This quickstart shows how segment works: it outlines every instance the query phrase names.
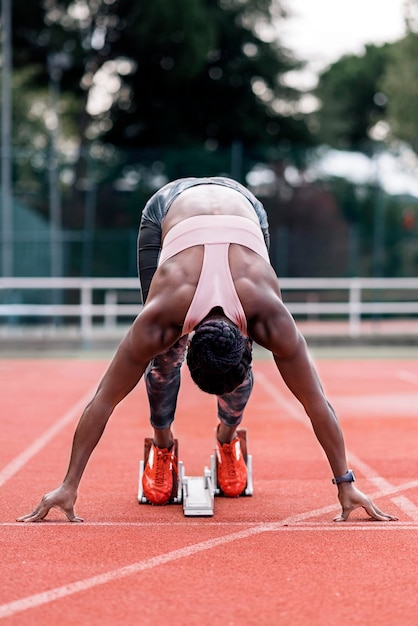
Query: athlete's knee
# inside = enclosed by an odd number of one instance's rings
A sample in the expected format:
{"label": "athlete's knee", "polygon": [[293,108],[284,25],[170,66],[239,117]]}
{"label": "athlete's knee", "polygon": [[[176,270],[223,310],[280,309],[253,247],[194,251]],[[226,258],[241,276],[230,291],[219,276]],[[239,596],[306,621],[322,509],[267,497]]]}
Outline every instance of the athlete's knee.
{"label": "athlete's knee", "polygon": [[218,417],[223,423],[229,426],[238,426],[242,420],[244,411],[246,407],[252,391],[254,379],[253,376],[252,369],[250,368],[244,381],[232,392],[224,395],[217,398],[218,404]]}
{"label": "athlete's knee", "polygon": [[166,377],[174,374],[176,376],[178,371],[179,371],[184,360],[187,341],[187,337],[183,337],[166,351],[156,356],[150,363],[147,369],[146,376]]}

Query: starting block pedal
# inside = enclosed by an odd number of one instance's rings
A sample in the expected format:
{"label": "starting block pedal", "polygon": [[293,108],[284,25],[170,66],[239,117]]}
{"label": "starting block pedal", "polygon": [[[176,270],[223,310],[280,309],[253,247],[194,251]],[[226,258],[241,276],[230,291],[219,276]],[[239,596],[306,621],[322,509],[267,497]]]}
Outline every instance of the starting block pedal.
{"label": "starting block pedal", "polygon": [[[217,467],[216,444],[215,440],[215,449],[210,461],[210,468],[205,467],[203,476],[186,476],[182,461],[178,461],[178,474],[173,482],[173,489],[168,503],[183,503],[183,511],[185,516],[214,516],[214,496],[223,495],[217,483]],[[248,454],[247,445],[247,429],[239,429],[237,433],[240,440],[241,450],[247,466],[247,485],[241,495],[251,496],[253,492],[252,469],[252,456]],[[147,462],[153,438],[144,438],[144,459],[140,461],[139,471],[138,503],[150,503],[143,493],[142,478],[145,466]],[[178,442],[176,438],[175,443],[175,453],[178,459]]]}
{"label": "starting block pedal", "polygon": [[205,467],[203,477],[197,476],[190,477],[186,476],[183,477],[183,510],[185,516],[212,516],[214,513],[214,498],[215,492],[211,473],[209,469]]}

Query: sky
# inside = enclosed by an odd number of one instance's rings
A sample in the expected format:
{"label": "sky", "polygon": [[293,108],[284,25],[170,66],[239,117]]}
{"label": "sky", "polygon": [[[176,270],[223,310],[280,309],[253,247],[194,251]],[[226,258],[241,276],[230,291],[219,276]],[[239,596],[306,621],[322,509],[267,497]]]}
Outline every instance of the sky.
{"label": "sky", "polygon": [[279,35],[282,43],[292,50],[298,58],[308,61],[308,71],[293,77],[300,87],[310,88],[314,85],[316,74],[346,53],[361,54],[365,43],[381,44],[395,41],[403,37],[405,32],[404,15],[404,0],[352,0],[343,2],[339,0],[286,0],[286,6],[292,17],[280,22]]}

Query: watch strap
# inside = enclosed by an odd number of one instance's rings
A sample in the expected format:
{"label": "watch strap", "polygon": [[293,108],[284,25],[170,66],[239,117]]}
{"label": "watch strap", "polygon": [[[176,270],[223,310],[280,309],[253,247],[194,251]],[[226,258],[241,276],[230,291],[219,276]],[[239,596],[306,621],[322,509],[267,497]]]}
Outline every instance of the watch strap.
{"label": "watch strap", "polygon": [[355,480],[355,476],[353,470],[348,470],[345,474],[341,476],[337,476],[332,479],[332,483],[337,485],[344,482],[354,482]]}

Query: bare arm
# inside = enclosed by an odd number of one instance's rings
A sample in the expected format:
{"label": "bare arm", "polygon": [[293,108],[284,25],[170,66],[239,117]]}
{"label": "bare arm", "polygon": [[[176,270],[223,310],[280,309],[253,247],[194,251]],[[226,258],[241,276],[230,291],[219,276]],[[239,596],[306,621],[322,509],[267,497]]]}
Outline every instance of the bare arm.
{"label": "bare arm", "polygon": [[282,377],[288,387],[303,406],[311,421],[315,434],[327,457],[334,475],[338,476],[343,474],[348,470],[343,435],[334,410],[328,401],[323,391],[317,372],[308,352],[305,341],[298,332],[295,349],[292,355],[288,357],[282,357],[275,354],[274,359]]}
{"label": "bare arm", "polygon": [[296,328],[290,317],[285,310],[279,323],[280,331],[280,336],[286,338],[281,340],[280,345],[275,345],[273,356],[277,367],[284,381],[290,390],[303,406],[312,424],[315,434],[327,457],[334,475],[338,476],[344,474],[348,470],[343,435],[336,415],[325,395],[316,369],[308,351],[305,340]]}
{"label": "bare arm", "polygon": [[52,507],[61,509],[70,521],[83,521],[74,514],[78,486],[86,466],[92,453],[99,441],[116,405],[127,396],[137,384],[144,372],[150,359],[170,345],[177,339],[180,333],[173,328],[163,331],[160,325],[149,319],[150,317],[147,312],[137,318],[120,345],[113,359],[101,381],[93,398],[84,410],[78,424],[74,435],[70,460],[66,475],[61,486],[44,496],[38,506],[30,514],[20,517],[18,521],[36,521],[44,518]]}
{"label": "bare arm", "polygon": [[[298,330],[290,314],[281,302],[275,308],[275,314],[266,322],[255,322],[254,327],[254,339],[272,351],[276,365],[285,383],[296,398],[300,401],[311,421],[315,434],[327,457],[334,476],[344,475],[348,471],[345,446],[342,432],[336,415],[325,395],[314,364],[310,356],[304,339]],[[338,497],[342,507],[342,513],[334,521],[345,521],[353,510],[360,506],[364,508],[370,516],[381,521],[396,520],[397,518],[380,511],[368,497],[354,487],[353,483],[340,483],[338,487]]]}
{"label": "bare arm", "polygon": [[93,398],[84,410],[76,429],[73,440],[72,450],[68,470],[63,482],[76,490],[92,452],[101,438],[107,423],[112,414],[114,409],[120,401],[126,397],[138,383],[144,372],[148,362],[144,360],[137,360],[134,356],[130,345],[132,341],[132,328],[120,345]]}

